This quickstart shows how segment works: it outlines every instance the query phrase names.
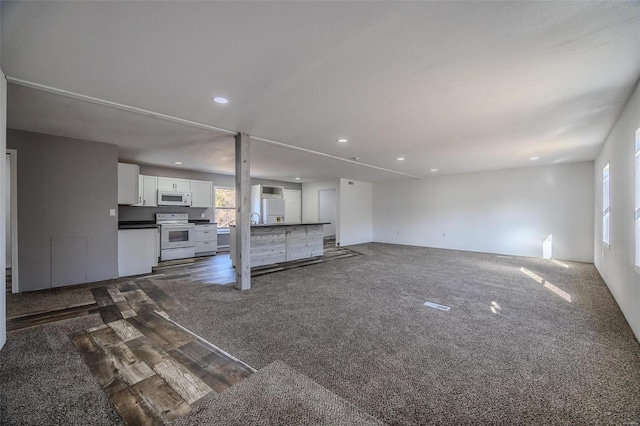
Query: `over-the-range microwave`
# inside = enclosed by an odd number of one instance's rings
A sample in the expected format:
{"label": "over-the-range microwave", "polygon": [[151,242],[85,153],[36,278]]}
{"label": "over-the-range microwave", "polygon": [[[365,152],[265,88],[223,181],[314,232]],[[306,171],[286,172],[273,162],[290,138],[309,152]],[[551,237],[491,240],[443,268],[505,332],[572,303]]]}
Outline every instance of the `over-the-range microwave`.
{"label": "over-the-range microwave", "polygon": [[184,192],[166,191],[158,190],[158,206],[191,206],[191,192]]}

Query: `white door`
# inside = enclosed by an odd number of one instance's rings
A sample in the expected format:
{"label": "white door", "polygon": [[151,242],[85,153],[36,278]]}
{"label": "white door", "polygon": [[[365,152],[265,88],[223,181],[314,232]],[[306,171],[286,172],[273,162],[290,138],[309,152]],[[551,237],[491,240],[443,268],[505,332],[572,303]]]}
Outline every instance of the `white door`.
{"label": "white door", "polygon": [[331,189],[329,190],[322,190],[318,191],[319,201],[319,210],[318,217],[320,222],[329,222],[329,225],[324,225],[324,236],[336,236],[336,230],[337,204],[336,189]]}
{"label": "white door", "polygon": [[301,191],[299,190],[284,189],[285,211],[284,215],[285,217],[285,223],[301,223]]}

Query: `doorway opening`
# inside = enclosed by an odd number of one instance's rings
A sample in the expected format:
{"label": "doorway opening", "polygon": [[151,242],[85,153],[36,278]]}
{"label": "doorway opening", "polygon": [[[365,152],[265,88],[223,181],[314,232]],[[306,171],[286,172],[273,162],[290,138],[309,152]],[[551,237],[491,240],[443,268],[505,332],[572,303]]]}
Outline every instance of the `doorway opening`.
{"label": "doorway opening", "polygon": [[18,258],[18,240],[17,217],[17,150],[6,149],[6,174],[5,178],[6,210],[6,224],[6,236],[5,240],[6,256],[6,293],[19,293]]}
{"label": "doorway opening", "polygon": [[330,224],[324,225],[324,239],[336,239],[337,198],[335,189],[318,190],[318,218],[320,222],[327,222]]}

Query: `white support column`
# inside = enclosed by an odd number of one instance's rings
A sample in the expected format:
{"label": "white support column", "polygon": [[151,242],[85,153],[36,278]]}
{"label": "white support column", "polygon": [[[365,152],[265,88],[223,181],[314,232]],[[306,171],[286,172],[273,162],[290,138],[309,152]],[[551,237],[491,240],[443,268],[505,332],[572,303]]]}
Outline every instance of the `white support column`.
{"label": "white support column", "polygon": [[249,290],[251,286],[250,252],[250,225],[251,203],[250,164],[250,136],[245,133],[240,133],[235,136],[235,176],[236,198],[236,239],[235,243],[236,251],[236,288],[243,290]]}

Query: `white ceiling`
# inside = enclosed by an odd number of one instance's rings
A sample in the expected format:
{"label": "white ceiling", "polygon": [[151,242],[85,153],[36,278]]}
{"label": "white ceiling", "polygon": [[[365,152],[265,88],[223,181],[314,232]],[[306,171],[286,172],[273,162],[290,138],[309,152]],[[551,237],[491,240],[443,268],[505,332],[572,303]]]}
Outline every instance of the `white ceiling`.
{"label": "white ceiling", "polygon": [[[300,175],[306,181],[339,177],[370,181],[432,175],[431,167],[444,174],[593,160],[640,76],[640,2],[95,2],[2,2],[0,59],[9,79],[47,86],[49,92],[11,84],[8,99],[8,127],[118,144],[122,160],[170,166],[179,159],[185,168],[233,174],[233,138],[228,132],[211,130],[207,125],[330,155],[320,156],[257,141],[252,143],[252,176],[288,180]],[[195,127],[132,112],[133,107],[202,124]],[[355,157],[376,169],[333,159]],[[211,104],[212,95],[229,97],[228,105]],[[125,105],[124,110],[105,106],[106,101]],[[65,90],[80,95],[73,98],[59,94]],[[350,139],[346,145],[335,142],[341,136]],[[98,99],[88,103],[83,97]]]}

